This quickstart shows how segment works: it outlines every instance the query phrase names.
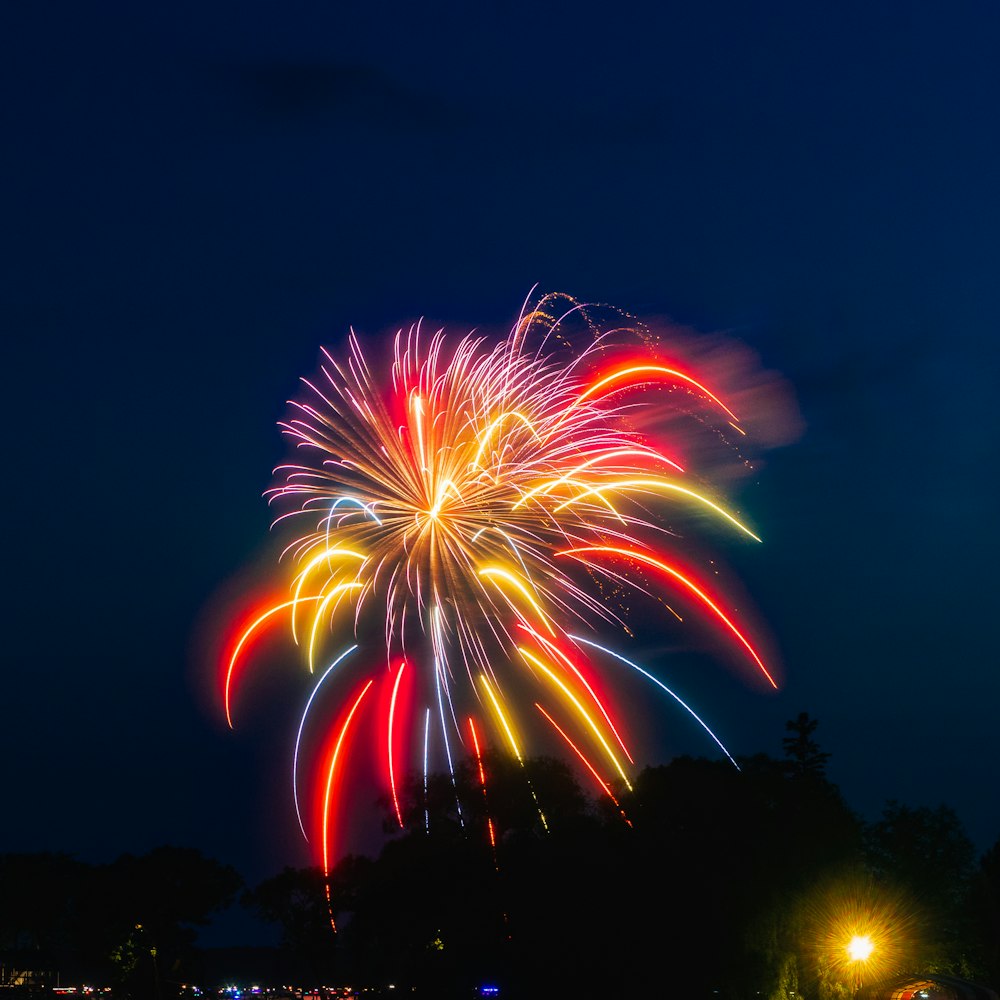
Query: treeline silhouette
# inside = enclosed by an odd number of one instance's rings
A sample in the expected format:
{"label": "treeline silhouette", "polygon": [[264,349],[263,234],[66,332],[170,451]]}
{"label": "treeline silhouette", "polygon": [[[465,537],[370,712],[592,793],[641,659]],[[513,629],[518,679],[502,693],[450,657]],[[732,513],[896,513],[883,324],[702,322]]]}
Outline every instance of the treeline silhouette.
{"label": "treeline silhouette", "polygon": [[245,953],[246,975],[271,974],[278,981],[406,986],[436,997],[469,997],[480,984],[495,984],[503,997],[678,995],[730,1000],[846,1000],[858,986],[844,960],[848,936],[862,926],[877,942],[865,975],[946,972],[993,986],[1000,981],[1000,840],[980,858],[950,807],[911,807],[889,801],[877,822],[862,822],[826,775],[827,757],[815,740],[816,721],[804,713],[788,723],[782,760],[760,754],[737,763],[687,757],[640,771],[633,784],[593,797],[583,791],[570,765],[552,758],[517,760],[498,754],[461,762],[453,775],[410,776],[398,804],[384,801],[386,841],[377,857],[346,856],[325,880],[320,869],[287,869],[250,888],[233,869],[188,850],[169,847],[95,867],[60,854],[0,855],[0,958],[59,968],[62,979],[113,983],[115,997],[176,996],[183,981],[210,982],[219,969],[196,943],[197,927],[236,901],[280,929],[281,945],[268,955]]}

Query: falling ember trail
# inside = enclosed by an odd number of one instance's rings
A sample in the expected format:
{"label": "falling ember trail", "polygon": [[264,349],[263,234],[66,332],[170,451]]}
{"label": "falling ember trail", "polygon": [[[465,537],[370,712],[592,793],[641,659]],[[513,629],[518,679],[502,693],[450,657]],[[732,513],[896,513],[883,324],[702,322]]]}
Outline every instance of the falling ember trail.
{"label": "falling ember trail", "polygon": [[352,721],[362,701],[374,682],[370,679],[359,693],[341,727],[329,764],[325,786],[322,815],[322,856],[326,895],[331,926],[336,932],[336,926],[334,918],[330,893],[330,823],[332,803],[332,791],[337,770],[337,765],[343,745]]}

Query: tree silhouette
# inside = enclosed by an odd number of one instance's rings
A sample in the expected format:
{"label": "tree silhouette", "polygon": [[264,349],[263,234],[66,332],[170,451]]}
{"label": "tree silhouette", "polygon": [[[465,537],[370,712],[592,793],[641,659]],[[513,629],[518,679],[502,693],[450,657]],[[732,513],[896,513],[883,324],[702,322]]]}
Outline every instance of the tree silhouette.
{"label": "tree silhouette", "polygon": [[818,720],[812,719],[807,712],[800,712],[796,718],[785,723],[785,730],[792,734],[783,738],[784,753],[787,759],[784,766],[790,776],[798,778],[824,778],[827,762],[831,755],[820,750],[818,744],[813,738],[813,734],[818,726]]}
{"label": "tree silhouette", "polygon": [[[295,981],[325,981],[344,970],[338,968],[338,942],[331,921],[323,872],[317,867],[301,869],[285,867],[282,872],[245,892],[241,898],[241,905],[255,913],[263,921],[275,924],[281,929],[281,946],[285,959],[283,966]],[[348,896],[350,886],[359,884],[360,880],[356,867],[367,868],[372,862],[363,858],[344,859],[335,875],[335,893],[346,908],[351,906]]]}
{"label": "tree silhouette", "polygon": [[921,951],[913,956],[926,970],[968,976],[973,973],[974,958],[969,944],[972,936],[967,904],[976,853],[955,812],[948,806],[913,808],[891,799],[886,805],[880,819],[867,828],[865,836],[866,854],[873,873],[887,885],[907,892],[920,908],[925,929]]}
{"label": "tree silhouette", "polygon": [[65,855],[43,854],[0,855],[0,952],[25,951],[34,956],[35,967],[57,969],[64,981],[115,982],[116,997],[163,997],[176,995],[175,984],[182,974],[194,968],[196,927],[206,925],[211,915],[231,902],[242,881],[233,868],[202,856],[196,849],[161,847],[143,856],[123,855],[110,865],[89,865]]}
{"label": "tree silhouette", "polygon": [[1000,985],[1000,838],[990,849],[983,854],[972,877],[970,890],[970,911],[975,924],[975,939],[977,946],[978,970],[984,981]]}

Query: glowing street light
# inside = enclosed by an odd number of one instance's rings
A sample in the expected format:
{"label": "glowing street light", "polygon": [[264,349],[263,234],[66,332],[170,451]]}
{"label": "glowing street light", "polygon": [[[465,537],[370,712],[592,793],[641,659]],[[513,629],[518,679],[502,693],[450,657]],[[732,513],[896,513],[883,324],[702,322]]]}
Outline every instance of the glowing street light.
{"label": "glowing street light", "polygon": [[866,935],[863,936],[855,935],[851,940],[847,947],[848,953],[852,961],[858,962],[862,962],[868,959],[872,952],[874,947],[870,936]]}
{"label": "glowing street light", "polygon": [[862,983],[862,971],[864,964],[872,953],[874,946],[870,936],[866,935],[854,935],[847,947],[848,956],[854,964],[855,974],[855,996],[860,991]]}

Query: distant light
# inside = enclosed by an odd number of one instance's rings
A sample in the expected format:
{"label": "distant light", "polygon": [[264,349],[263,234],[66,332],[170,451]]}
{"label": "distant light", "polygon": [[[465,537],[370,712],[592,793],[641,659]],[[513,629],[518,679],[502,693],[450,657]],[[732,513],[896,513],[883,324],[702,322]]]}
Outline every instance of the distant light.
{"label": "distant light", "polygon": [[868,959],[873,950],[874,946],[869,935],[861,936],[855,935],[848,945],[847,950],[850,957],[853,961],[863,961]]}

